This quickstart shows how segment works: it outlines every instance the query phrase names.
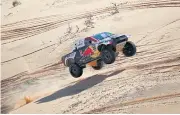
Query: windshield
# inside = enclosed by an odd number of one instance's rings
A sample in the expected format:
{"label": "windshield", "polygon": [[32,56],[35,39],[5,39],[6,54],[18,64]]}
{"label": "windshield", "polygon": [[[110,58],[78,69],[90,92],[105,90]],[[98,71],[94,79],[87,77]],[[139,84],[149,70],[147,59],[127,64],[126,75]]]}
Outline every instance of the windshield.
{"label": "windshield", "polygon": [[95,38],[99,40],[103,40],[105,38],[112,36],[114,34],[107,32],[102,32],[104,33],[100,33],[93,36]]}

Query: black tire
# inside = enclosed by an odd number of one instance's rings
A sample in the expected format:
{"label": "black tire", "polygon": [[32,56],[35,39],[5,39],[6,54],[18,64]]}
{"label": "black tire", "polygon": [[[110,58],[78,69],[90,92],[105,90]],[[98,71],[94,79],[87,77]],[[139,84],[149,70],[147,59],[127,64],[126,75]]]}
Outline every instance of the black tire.
{"label": "black tire", "polygon": [[69,71],[71,75],[75,78],[76,78],[80,77],[83,73],[83,68],[82,68],[76,64],[71,64],[69,68]]}
{"label": "black tire", "polygon": [[110,48],[106,48],[102,50],[102,57],[101,57],[103,62],[106,64],[112,64],[115,60],[116,56],[115,52],[111,49]]}
{"label": "black tire", "polygon": [[134,43],[130,41],[127,41],[123,49],[123,54],[128,57],[133,56],[136,54],[136,47]]}
{"label": "black tire", "polygon": [[95,70],[99,70],[103,67],[103,63],[102,60],[98,60],[97,63],[97,65],[96,66],[92,66],[93,69]]}

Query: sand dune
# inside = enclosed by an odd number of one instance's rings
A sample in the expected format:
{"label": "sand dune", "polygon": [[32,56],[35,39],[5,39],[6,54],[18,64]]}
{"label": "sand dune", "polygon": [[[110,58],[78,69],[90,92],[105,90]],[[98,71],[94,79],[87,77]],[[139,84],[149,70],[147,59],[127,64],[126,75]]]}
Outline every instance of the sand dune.
{"label": "sand dune", "polygon": [[[180,113],[178,109],[180,106],[180,92],[179,88],[180,84],[180,40],[179,36],[180,30],[180,0],[148,0],[142,1],[138,0],[130,1],[127,0],[122,2],[114,0],[110,1],[105,0],[95,1],[82,0],[42,1],[38,0],[35,2],[28,0],[22,0],[20,5],[12,8],[11,7],[12,0],[2,1],[2,7],[4,10],[2,17],[1,35],[2,59],[1,63],[2,69],[1,87],[2,97],[2,112],[5,113]],[[104,66],[102,70],[96,71],[89,67],[85,68],[83,76],[79,79],[76,79],[70,76],[68,69],[63,66],[60,61],[61,56],[70,51],[72,42],[77,39],[91,35],[102,31],[109,31],[114,33],[127,34],[133,36],[129,39],[137,45],[137,54],[133,57],[128,58],[120,54],[114,64]],[[88,28],[84,23],[91,14],[94,24],[94,28]],[[111,2],[119,4],[119,13],[114,13],[114,8]],[[24,97],[33,102],[26,104]]]}

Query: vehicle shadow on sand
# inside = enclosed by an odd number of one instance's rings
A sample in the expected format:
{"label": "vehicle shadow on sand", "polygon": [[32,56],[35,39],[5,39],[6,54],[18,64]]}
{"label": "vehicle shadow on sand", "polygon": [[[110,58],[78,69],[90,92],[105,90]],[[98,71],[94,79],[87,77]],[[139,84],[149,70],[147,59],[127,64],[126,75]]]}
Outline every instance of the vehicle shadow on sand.
{"label": "vehicle shadow on sand", "polygon": [[[94,86],[100,83],[106,79],[107,78],[118,74],[124,71],[126,69],[121,69],[123,70],[117,70],[112,72],[111,74],[107,75],[102,75],[100,74],[94,75],[83,80],[76,83],[76,84],[69,86],[66,87],[57,91],[54,93],[48,96],[36,101],[37,102],[34,102],[38,104],[47,102],[55,100],[59,98],[66,97],[64,96],[69,96],[77,94]],[[110,73],[109,71],[108,73]]]}

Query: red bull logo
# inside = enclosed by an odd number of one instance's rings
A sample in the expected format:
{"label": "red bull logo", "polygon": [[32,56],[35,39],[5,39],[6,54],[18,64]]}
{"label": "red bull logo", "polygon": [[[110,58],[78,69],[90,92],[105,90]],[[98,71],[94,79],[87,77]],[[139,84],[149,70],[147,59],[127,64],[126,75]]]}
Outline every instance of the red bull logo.
{"label": "red bull logo", "polygon": [[81,54],[84,56],[88,56],[93,54],[94,52],[93,48],[90,47],[90,46]]}

